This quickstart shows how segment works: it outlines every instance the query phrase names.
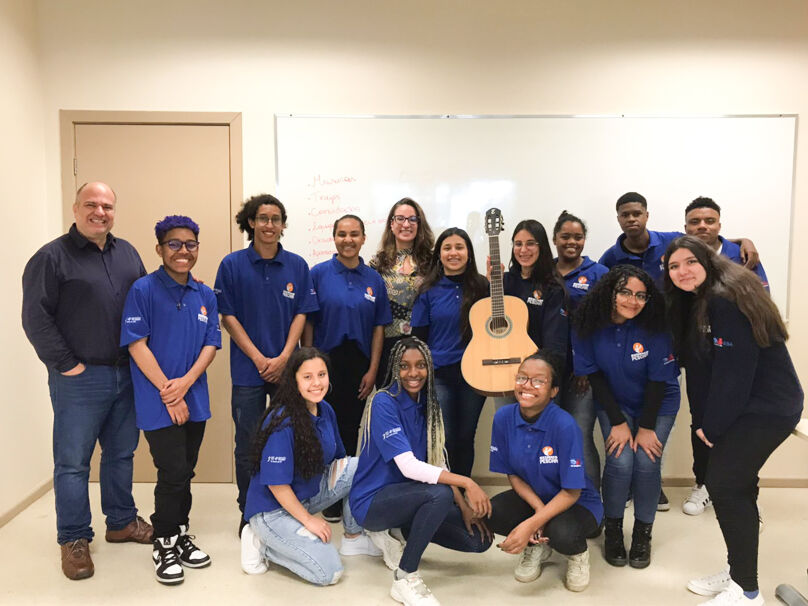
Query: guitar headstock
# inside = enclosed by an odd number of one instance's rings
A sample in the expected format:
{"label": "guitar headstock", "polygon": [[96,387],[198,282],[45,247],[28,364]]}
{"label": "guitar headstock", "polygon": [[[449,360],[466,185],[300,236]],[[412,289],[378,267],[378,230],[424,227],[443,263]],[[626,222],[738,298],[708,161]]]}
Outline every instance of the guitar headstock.
{"label": "guitar headstock", "polygon": [[485,220],[485,231],[488,236],[495,236],[505,229],[503,224],[501,211],[497,208],[491,208],[486,211]]}

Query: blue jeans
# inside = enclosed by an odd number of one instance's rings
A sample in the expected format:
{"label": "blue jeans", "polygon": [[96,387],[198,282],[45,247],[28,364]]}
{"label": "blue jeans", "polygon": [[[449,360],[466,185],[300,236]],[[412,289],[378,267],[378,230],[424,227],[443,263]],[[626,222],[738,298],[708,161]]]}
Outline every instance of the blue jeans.
{"label": "blue jeans", "polygon": [[364,527],[372,532],[401,527],[407,540],[399,566],[401,570],[409,573],[418,570],[421,558],[428,544],[432,542],[452,550],[477,553],[485,551],[491,546],[491,540],[481,535],[476,527],[472,535],[466,530],[459,508],[455,505],[451,488],[445,485],[432,485],[415,481],[386,485],[373,498],[364,521]]}
{"label": "blue jeans", "polygon": [[486,397],[475,392],[464,380],[460,371],[460,363],[436,369],[435,376],[435,389],[442,413],[445,431],[445,442],[451,471],[461,475],[470,476],[473,468],[475,437],[478,422]]}
{"label": "blue jeans", "polygon": [[[343,568],[337,549],[332,543],[324,543],[304,527],[300,522],[281,507],[273,511],[257,513],[249,520],[251,528],[261,543],[263,557],[290,570],[302,578],[316,585],[329,585],[335,583],[341,575]],[[305,509],[312,514],[319,512],[342,499],[343,503],[343,525],[346,533],[353,534],[360,533],[362,529],[351,513],[348,497],[358,461],[357,457],[349,457],[347,465],[337,480],[333,489],[328,488],[329,468],[325,467],[319,488],[318,494],[301,502]]]}
{"label": "blue jeans", "polygon": [[593,437],[596,414],[594,401],[591,386],[582,394],[575,391],[575,379],[567,387],[561,401],[564,409],[574,418],[583,435],[583,452],[586,475],[592,480],[596,490],[600,490],[601,482],[601,475],[600,458]]}
{"label": "blue jeans", "polygon": [[132,494],[133,454],[138,444],[139,432],[135,422],[134,398],[129,367],[98,366],[88,365],[85,371],[75,376],[65,376],[54,370],[49,370],[48,382],[54,415],[53,432],[54,484],[57,524],[57,542],[63,544],[83,538],[93,540],[88,486],[91,457],[97,440],[101,448],[100,475],[101,504],[108,530],[120,530],[134,520],[137,513]]}
{"label": "blue jeans", "polygon": [[235,446],[234,451],[239,510],[243,513],[246,501],[247,492],[252,474],[252,464],[250,460],[250,447],[262,416],[267,406],[267,395],[272,396],[277,388],[276,384],[266,384],[258,386],[243,386],[233,385],[231,395],[231,408],[232,416],[235,426]]}
{"label": "blue jeans", "polygon": [[[630,489],[633,498],[635,519],[644,523],[653,523],[661,489],[661,457],[656,457],[653,462],[639,446],[635,454],[627,444],[619,457],[607,454],[604,468],[602,489],[605,517],[623,519],[627,499]],[[657,437],[664,447],[675,421],[675,415],[658,415],[655,430]],[[601,410],[597,414],[605,442],[610,433],[611,427],[607,413]],[[623,412],[632,434],[636,435],[638,424],[638,418],[628,416]]]}

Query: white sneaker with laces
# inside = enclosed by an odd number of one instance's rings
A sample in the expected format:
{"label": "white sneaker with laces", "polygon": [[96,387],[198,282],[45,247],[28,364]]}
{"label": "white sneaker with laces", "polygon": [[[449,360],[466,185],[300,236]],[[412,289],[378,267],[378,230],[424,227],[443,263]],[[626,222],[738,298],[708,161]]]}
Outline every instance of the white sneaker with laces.
{"label": "white sneaker with laces", "polygon": [[565,580],[565,585],[568,590],[577,592],[582,591],[588,587],[590,579],[590,572],[589,553],[588,550],[578,554],[567,557],[568,562]]}
{"label": "white sneaker with laces", "polygon": [[390,569],[394,571],[398,568],[399,563],[403,553],[403,547],[402,543],[392,536],[388,529],[383,531],[366,531],[367,535],[375,546],[381,551],[386,566]]}
{"label": "white sneaker with laces", "polygon": [[362,533],[355,537],[351,538],[343,536],[339,552],[343,556],[365,555],[375,557],[379,557],[383,555],[383,551],[375,545],[367,534]]}
{"label": "white sneaker with laces", "polygon": [[723,591],[710,600],[702,603],[698,606],[762,606],[765,602],[761,592],[754,598],[750,599],[745,596],[742,588],[733,581],[730,581],[729,586]]}
{"label": "white sneaker with laces", "polygon": [[241,569],[247,574],[253,575],[262,574],[268,571],[268,565],[261,552],[261,545],[259,539],[253,532],[249,524],[241,530]]}
{"label": "white sneaker with laces", "polygon": [[715,574],[702,577],[690,580],[687,584],[687,589],[696,594],[704,596],[714,596],[725,590],[731,582],[728,566],[721,571]]}
{"label": "white sneaker with laces", "polygon": [[547,543],[541,543],[539,544],[526,546],[514,571],[514,576],[516,580],[524,583],[530,582],[538,578],[541,574],[541,564],[551,557],[552,550]]}
{"label": "white sneaker with laces", "polygon": [[699,485],[697,484],[692,487],[691,492],[687,499],[683,502],[682,509],[684,513],[693,516],[699,515],[704,512],[706,508],[711,506],[712,504],[710,496],[705,485]]}
{"label": "white sneaker with laces", "polygon": [[390,594],[393,599],[407,606],[440,606],[439,602],[425,584],[418,571],[407,574],[402,579],[395,579],[390,590]]}

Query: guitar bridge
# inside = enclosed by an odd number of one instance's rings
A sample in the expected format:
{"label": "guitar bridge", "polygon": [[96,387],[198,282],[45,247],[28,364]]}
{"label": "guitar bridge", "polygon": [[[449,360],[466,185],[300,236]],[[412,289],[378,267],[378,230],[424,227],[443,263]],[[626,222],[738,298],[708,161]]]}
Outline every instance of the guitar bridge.
{"label": "guitar bridge", "polygon": [[482,366],[494,366],[514,364],[520,364],[522,360],[518,357],[513,357],[509,358],[489,359],[482,359]]}

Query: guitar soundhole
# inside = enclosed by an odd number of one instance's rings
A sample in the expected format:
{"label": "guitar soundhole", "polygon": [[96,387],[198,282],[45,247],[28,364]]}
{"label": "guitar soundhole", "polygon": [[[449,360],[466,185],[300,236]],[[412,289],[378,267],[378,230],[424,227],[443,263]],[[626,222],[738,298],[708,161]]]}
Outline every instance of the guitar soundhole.
{"label": "guitar soundhole", "polygon": [[499,337],[507,335],[510,331],[510,325],[506,317],[493,317],[489,319],[488,326],[488,330],[491,335]]}

